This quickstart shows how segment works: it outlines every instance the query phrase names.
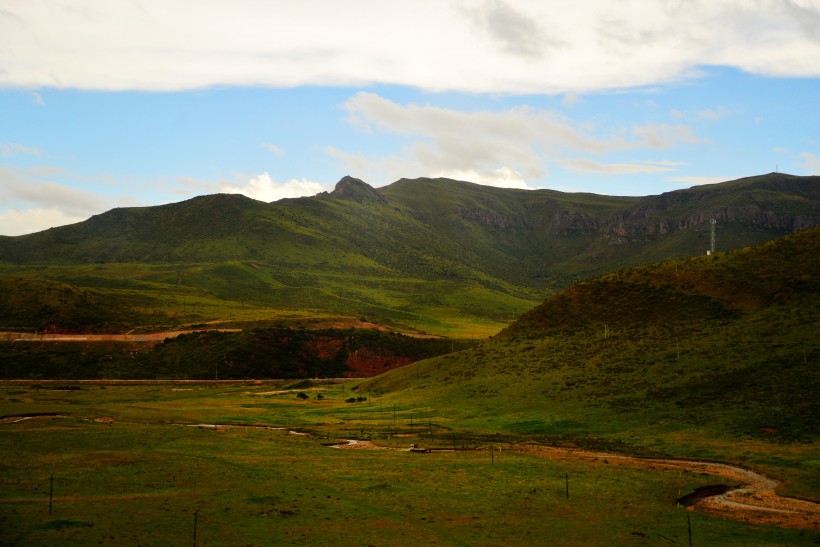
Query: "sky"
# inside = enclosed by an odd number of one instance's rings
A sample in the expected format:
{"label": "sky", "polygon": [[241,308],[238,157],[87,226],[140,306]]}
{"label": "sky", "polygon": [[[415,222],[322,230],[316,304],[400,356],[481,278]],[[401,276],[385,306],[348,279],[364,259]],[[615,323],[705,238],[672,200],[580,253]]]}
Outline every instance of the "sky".
{"label": "sky", "polygon": [[20,235],[80,221],[116,207],[160,205],[211,193],[240,193],[265,202],[329,191],[347,174],[380,188],[401,178],[445,177],[502,187],[620,195],[648,195],[776,171],[800,175],[820,175],[820,0],[366,0],[231,0],[0,0],[0,235]]}

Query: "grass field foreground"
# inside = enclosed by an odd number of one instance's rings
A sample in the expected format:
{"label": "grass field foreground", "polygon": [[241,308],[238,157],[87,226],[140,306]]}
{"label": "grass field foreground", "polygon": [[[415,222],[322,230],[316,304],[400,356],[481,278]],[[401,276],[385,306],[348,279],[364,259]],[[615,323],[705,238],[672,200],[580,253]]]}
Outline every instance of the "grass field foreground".
{"label": "grass field foreground", "polygon": [[[675,500],[680,495],[717,479],[686,472],[641,470],[607,465],[607,462],[554,461],[531,453],[518,453],[511,436],[483,438],[421,418],[417,410],[403,406],[401,401],[370,399],[346,404],[345,400],[354,394],[350,384],[223,385],[179,384],[126,385],[85,384],[7,384],[0,391],[0,416],[54,414],[0,424],[0,446],[4,455],[0,466],[0,527],[4,544],[191,544],[196,526],[197,544],[686,544],[689,522],[696,545],[782,545],[813,544],[820,534],[808,531],[754,526],[676,508]],[[380,442],[398,447],[407,447],[411,442],[429,446],[428,433],[434,432],[433,446],[446,447],[452,442],[469,449],[422,454],[392,450],[338,450],[325,445],[347,436],[369,416],[372,429],[365,436],[385,436]],[[286,429],[189,427],[196,424],[252,424]],[[392,424],[392,404],[399,404],[399,425]],[[414,430],[409,430],[408,414],[418,413]],[[53,498],[48,512],[53,475]]]}

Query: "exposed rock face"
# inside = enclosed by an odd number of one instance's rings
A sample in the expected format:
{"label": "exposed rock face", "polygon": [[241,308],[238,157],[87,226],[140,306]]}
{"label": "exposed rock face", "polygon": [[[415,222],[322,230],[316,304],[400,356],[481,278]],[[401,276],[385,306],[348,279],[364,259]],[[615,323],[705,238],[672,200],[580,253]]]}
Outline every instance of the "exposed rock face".
{"label": "exposed rock face", "polygon": [[601,224],[600,220],[591,215],[575,211],[571,211],[563,209],[558,209],[552,219],[549,225],[551,231],[565,234],[574,233],[595,233],[600,229]]}
{"label": "exposed rock face", "polygon": [[743,224],[753,228],[771,230],[784,233],[794,232],[820,224],[820,215],[805,215],[781,214],[753,205],[740,206],[712,207],[703,212],[681,219],[666,218],[660,217],[655,211],[637,210],[627,213],[608,216],[602,223],[604,234],[608,236],[631,237],[659,234],[668,234],[678,231],[692,230],[704,225],[708,225],[712,218],[721,223]]}
{"label": "exposed rock face", "polygon": [[719,222],[729,222],[744,223],[757,228],[769,229],[786,232],[793,232],[815,226],[820,223],[820,215],[807,215],[781,214],[755,206],[712,208],[705,214],[694,215],[679,223],[679,228],[686,229],[702,224],[708,224],[710,219],[714,218]]}
{"label": "exposed rock face", "polygon": [[538,210],[532,210],[523,215],[506,214],[478,208],[459,209],[456,214],[462,218],[479,222],[502,229],[534,229],[538,230],[546,228],[551,232],[560,233],[595,233],[600,227],[600,221],[592,216],[584,213],[558,208],[550,219],[550,215]]}
{"label": "exposed rock face", "polygon": [[360,203],[375,203],[388,204],[387,199],[382,196],[377,190],[361,180],[348,176],[344,176],[336,185],[333,192],[329,195],[338,198],[353,201]]}
{"label": "exposed rock face", "polygon": [[516,229],[546,229],[549,233],[564,234],[593,234],[598,233],[605,236],[630,237],[639,237],[658,234],[669,234],[677,231],[694,229],[702,225],[708,225],[712,218],[722,224],[727,223],[745,224],[753,228],[772,230],[785,233],[789,233],[815,226],[820,224],[820,215],[803,215],[781,214],[752,205],[708,208],[705,212],[680,219],[666,217],[651,207],[643,207],[627,212],[612,214],[600,218],[581,212],[558,209],[548,222],[541,216],[523,216],[500,213],[489,210],[475,208],[457,210],[458,216],[464,219],[475,221],[503,230]]}
{"label": "exposed rock face", "polygon": [[[756,230],[766,230],[785,234],[820,225],[820,188],[815,177],[803,178],[788,175],[770,174],[765,176],[735,181],[735,187],[716,185],[712,188],[669,192],[656,196],[648,196],[624,205],[622,210],[599,212],[585,210],[583,205],[569,208],[557,202],[543,202],[539,205],[530,204],[519,213],[499,212],[486,208],[461,208],[455,212],[460,218],[485,224],[500,230],[529,230],[551,235],[590,235],[605,238],[610,246],[637,240],[645,240],[651,236],[672,234],[679,231],[704,230],[712,218],[722,225],[733,224]],[[739,184],[743,189],[737,192]]]}
{"label": "exposed rock face", "polygon": [[478,221],[491,226],[503,229],[516,228],[523,228],[529,226],[527,219],[514,215],[505,214],[478,208],[472,208],[468,209],[459,209],[456,214],[463,219]]}

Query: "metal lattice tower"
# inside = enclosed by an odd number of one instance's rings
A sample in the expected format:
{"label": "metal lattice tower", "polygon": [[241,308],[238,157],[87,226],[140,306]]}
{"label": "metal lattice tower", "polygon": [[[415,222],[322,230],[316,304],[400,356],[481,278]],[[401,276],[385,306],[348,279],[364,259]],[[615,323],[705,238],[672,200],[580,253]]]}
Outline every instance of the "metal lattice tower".
{"label": "metal lattice tower", "polygon": [[710,219],[711,229],[711,240],[710,251],[713,256],[715,252],[716,240],[716,219]]}

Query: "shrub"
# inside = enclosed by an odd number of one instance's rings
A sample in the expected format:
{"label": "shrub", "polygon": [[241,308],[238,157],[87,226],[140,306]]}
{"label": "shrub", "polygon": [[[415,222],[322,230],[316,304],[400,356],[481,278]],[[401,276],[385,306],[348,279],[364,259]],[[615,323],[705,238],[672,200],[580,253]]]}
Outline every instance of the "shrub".
{"label": "shrub", "polygon": [[296,396],[298,398],[304,400],[309,398],[309,396],[303,392],[299,392]]}

